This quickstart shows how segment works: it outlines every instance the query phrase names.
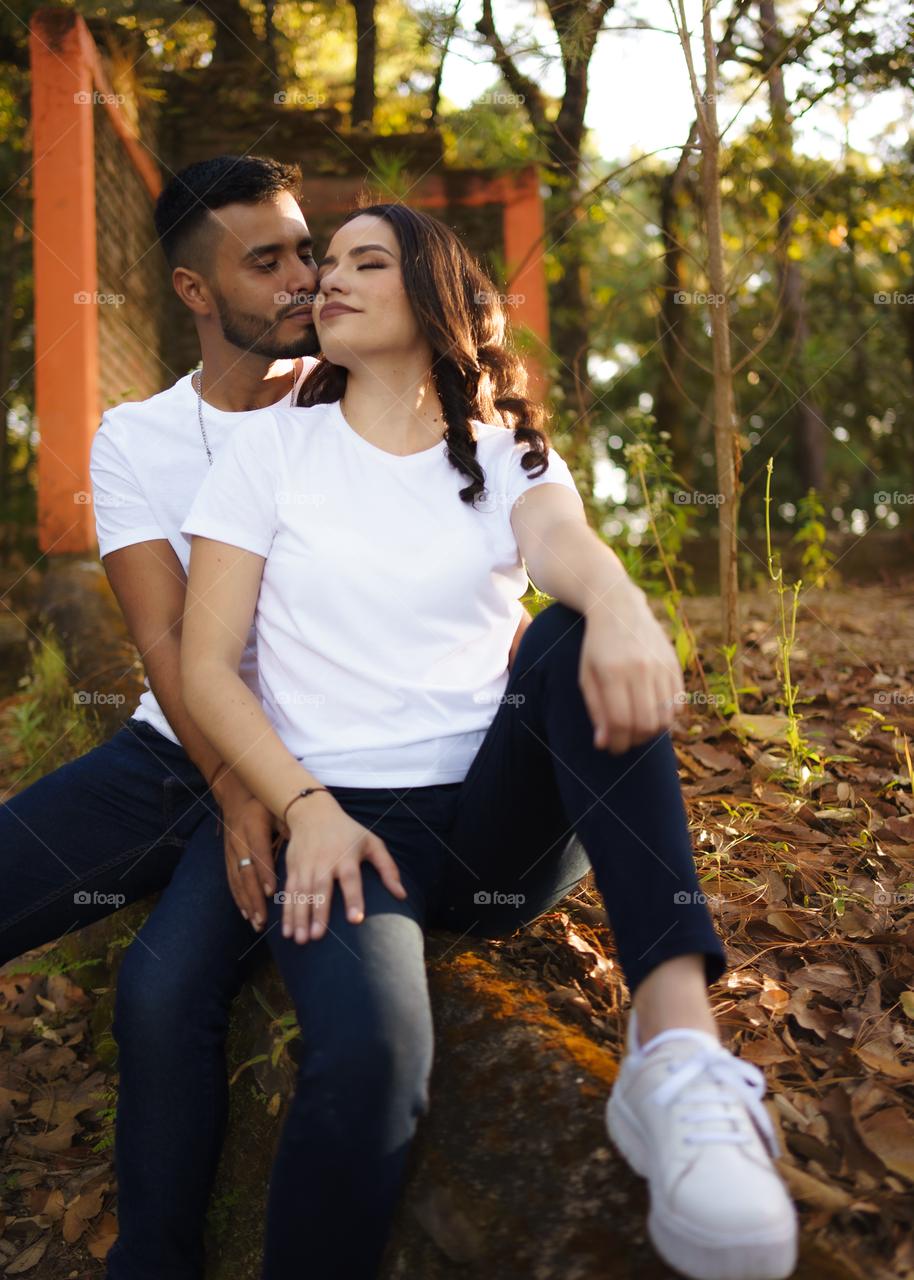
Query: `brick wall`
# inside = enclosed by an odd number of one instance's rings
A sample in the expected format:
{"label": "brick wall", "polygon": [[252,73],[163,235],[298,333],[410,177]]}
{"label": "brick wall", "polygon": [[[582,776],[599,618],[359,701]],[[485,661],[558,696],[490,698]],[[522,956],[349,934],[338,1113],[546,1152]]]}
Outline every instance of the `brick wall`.
{"label": "brick wall", "polygon": [[126,400],[144,400],[175,381],[160,359],[166,288],[170,288],[166,267],[154,230],[151,199],[112,126],[104,105],[94,106],[98,294],[124,298],[123,303],[99,305],[100,411]]}

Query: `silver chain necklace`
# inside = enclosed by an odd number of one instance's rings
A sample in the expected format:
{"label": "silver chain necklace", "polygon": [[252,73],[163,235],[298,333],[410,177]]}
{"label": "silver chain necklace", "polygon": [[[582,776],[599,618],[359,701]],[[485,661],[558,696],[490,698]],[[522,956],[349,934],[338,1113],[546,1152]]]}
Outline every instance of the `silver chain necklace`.
{"label": "silver chain necklace", "polygon": [[[209,445],[204,422],[202,406],[202,363],[197,373],[196,384],[198,417],[200,429],[209,464],[213,466],[213,457]],[[295,394],[299,375],[295,374],[295,365],[293,362],[293,383],[290,395],[289,407],[294,407]]]}

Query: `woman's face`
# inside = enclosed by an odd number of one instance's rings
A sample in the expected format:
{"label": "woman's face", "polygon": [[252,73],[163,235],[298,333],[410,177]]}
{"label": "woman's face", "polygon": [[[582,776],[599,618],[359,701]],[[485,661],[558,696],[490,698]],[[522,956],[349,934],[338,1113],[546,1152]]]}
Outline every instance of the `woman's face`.
{"label": "woman's face", "polygon": [[313,312],[323,354],[331,363],[348,368],[381,358],[389,360],[408,355],[425,354],[426,342],[420,330],[405,290],[400,264],[400,249],[393,229],[385,219],[372,216],[359,216],[341,227],[334,235],[319,270],[319,292],[314,304]]}

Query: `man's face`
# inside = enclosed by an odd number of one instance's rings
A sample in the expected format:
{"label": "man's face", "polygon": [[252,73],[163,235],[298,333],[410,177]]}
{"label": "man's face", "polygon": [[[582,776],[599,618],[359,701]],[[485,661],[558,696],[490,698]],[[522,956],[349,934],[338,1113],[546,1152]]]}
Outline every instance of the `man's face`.
{"label": "man's face", "polygon": [[242,350],[274,360],[314,355],[320,348],[311,316],[312,298],[316,288],[316,267],[312,254],[312,239],[297,201],[286,191],[273,200],[262,204],[230,204],[210,214],[222,227],[207,280],[226,341]]}

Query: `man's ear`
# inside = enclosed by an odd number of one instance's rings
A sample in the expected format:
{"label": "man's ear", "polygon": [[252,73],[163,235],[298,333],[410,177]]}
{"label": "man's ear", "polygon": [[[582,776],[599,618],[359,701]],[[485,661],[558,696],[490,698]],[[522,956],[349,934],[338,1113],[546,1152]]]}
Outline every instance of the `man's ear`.
{"label": "man's ear", "polygon": [[185,267],[177,267],[173,272],[172,278],[173,286],[180,299],[191,311],[200,316],[212,315],[214,310],[208,285],[202,274]]}

